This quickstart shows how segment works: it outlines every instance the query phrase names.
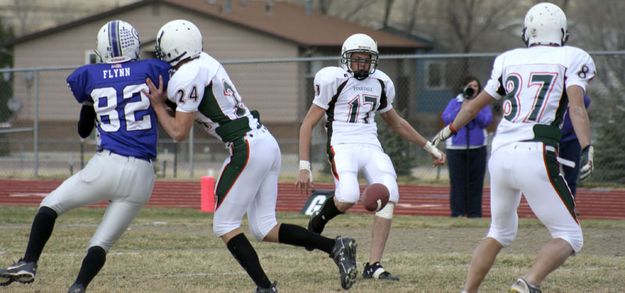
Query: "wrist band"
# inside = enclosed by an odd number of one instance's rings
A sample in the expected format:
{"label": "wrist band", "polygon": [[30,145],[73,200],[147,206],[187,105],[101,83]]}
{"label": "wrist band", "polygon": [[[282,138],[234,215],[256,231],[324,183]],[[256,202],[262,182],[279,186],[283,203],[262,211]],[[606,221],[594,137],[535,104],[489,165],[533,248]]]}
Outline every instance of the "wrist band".
{"label": "wrist band", "polygon": [[437,158],[439,159],[442,157],[442,153],[435,147],[433,145],[430,141],[427,141],[423,148],[424,150],[433,155]]}
{"label": "wrist band", "polygon": [[453,134],[457,133],[457,128],[456,130],[453,126],[453,122],[449,124],[449,128],[450,130]]}
{"label": "wrist band", "polygon": [[311,172],[311,165],[310,161],[302,160],[300,160],[299,163],[299,170],[309,170],[307,171]]}

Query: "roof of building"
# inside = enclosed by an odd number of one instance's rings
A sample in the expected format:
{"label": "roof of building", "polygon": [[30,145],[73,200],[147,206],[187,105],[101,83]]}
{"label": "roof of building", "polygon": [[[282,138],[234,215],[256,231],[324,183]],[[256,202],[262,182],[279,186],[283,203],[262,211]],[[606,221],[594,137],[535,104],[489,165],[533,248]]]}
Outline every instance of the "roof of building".
{"label": "roof of building", "polygon": [[193,13],[199,13],[226,22],[241,26],[253,31],[266,34],[292,42],[302,47],[340,47],[347,36],[356,33],[366,33],[376,40],[381,48],[408,49],[426,49],[431,47],[430,43],[402,37],[388,32],[375,30],[331,16],[324,15],[315,10],[310,11],[297,5],[283,2],[264,1],[206,0],[143,0],[83,18],[64,24],[20,37],[10,41],[4,45],[9,47],[84,24],[110,17],[126,11],[149,5],[166,5],[186,10]]}

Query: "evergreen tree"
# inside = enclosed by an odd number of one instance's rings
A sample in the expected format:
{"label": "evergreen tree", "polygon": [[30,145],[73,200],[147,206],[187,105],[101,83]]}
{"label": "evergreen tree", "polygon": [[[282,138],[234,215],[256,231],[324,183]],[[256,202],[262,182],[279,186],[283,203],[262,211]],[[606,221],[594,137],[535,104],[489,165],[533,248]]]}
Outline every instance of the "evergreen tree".
{"label": "evergreen tree", "polygon": [[[5,78],[6,74],[0,74],[0,123],[7,122],[12,114],[8,106],[8,101],[13,97],[12,78]],[[4,44],[9,40],[13,38],[13,33],[11,28],[4,25],[0,17],[0,68],[12,67],[13,56],[12,51],[4,47]],[[0,134],[0,155],[7,155],[9,152],[9,146],[7,134]]]}
{"label": "evergreen tree", "polygon": [[[389,156],[394,166],[398,176],[411,176],[411,170],[415,167],[417,160],[414,154],[411,150],[415,150],[415,146],[403,139],[400,135],[389,129],[386,123],[381,119],[379,114],[377,114],[375,119],[378,127],[378,137],[381,143],[385,153]],[[331,174],[330,165],[329,163],[323,165],[322,174]]]}
{"label": "evergreen tree", "polygon": [[[9,48],[5,48],[4,45],[7,41],[13,38],[13,34],[11,28],[4,25],[0,17],[0,68],[11,67],[12,65],[13,57],[12,52]],[[10,77],[7,81],[4,74],[0,74],[0,122],[6,122],[9,117],[10,113],[7,104],[8,100],[12,97],[12,87]]]}
{"label": "evergreen tree", "polygon": [[[410,176],[412,168],[415,167],[416,162],[416,158],[414,154],[414,150],[416,147],[389,128],[387,124],[382,121],[378,121],[378,135],[379,139],[382,144],[384,151],[388,154],[392,161],[398,176]],[[382,120],[380,116],[376,114],[376,120]]]}
{"label": "evergreen tree", "polygon": [[603,118],[598,121],[604,121],[597,127],[597,138],[594,144],[595,153],[594,158],[594,171],[590,179],[592,181],[598,181],[622,184],[625,184],[625,152],[623,152],[623,146],[625,146],[625,128],[620,126],[620,122],[625,121],[625,111],[623,108],[615,107],[608,112],[600,114]]}

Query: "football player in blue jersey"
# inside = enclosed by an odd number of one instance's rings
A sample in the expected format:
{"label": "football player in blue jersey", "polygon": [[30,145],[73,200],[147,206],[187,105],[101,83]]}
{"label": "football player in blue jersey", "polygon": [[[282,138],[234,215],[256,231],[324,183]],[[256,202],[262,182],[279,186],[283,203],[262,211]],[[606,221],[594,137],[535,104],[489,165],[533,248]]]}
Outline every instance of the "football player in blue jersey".
{"label": "football player in blue jersey", "polygon": [[83,138],[89,136],[95,126],[99,138],[97,152],[82,170],[69,178],[43,199],[33,222],[27,247],[24,256],[14,264],[5,269],[0,269],[0,284],[5,286],[13,282],[30,283],[34,281],[38,261],[45,245],[52,233],[56,218],[69,210],[105,200],[109,201],[102,221],[88,244],[87,252],[77,277],[69,292],[84,292],[86,287],[104,265],[107,252],[127,228],[140,209],[149,199],[153,189],[155,176],[152,161],[156,157],[157,135],[157,125],[156,116],[148,98],[141,90],[147,90],[146,79],[158,80],[159,75],[163,77],[166,85],[170,65],[160,60],[139,60],[140,50],[139,36],[134,27],[123,21],[115,20],[107,23],[98,31],[96,52],[100,58],[101,63],[82,66],[74,71],[66,80],[78,104],[82,104],[78,126],[78,133]]}

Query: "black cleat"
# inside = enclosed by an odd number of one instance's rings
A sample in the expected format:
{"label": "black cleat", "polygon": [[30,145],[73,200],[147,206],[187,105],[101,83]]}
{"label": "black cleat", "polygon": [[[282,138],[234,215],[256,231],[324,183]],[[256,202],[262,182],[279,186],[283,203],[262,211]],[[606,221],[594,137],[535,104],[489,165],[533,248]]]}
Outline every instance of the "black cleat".
{"label": "black cleat", "polygon": [[372,264],[366,263],[364,267],[363,274],[363,278],[368,279],[374,279],[394,281],[398,281],[400,280],[398,276],[393,275],[384,269],[380,262],[376,262]]}
{"label": "black cleat", "polygon": [[[33,283],[36,274],[37,264],[34,262],[26,262],[21,259],[19,261],[10,266],[4,270],[0,270],[0,282],[3,281],[4,287],[14,281],[22,283]],[[6,281],[7,277],[11,281]]]}
{"label": "black cleat", "polygon": [[9,275],[5,269],[0,269],[0,286],[7,286],[13,282],[13,278]]}
{"label": "black cleat", "polygon": [[357,274],[356,255],[356,251],[357,245],[355,239],[344,237],[337,237],[331,254],[330,254],[339,269],[341,283],[342,289],[349,290],[356,281]]}
{"label": "black cleat", "polygon": [[538,287],[536,287],[532,285],[523,278],[519,278],[514,282],[509,291],[509,293],[542,293],[542,290]]}
{"label": "black cleat", "polygon": [[84,285],[76,283],[75,283],[68,289],[68,293],[85,293],[86,291],[86,289]]}
{"label": "black cleat", "polygon": [[270,288],[259,288],[258,286],[254,292],[255,293],[276,293],[278,292],[277,287],[277,282],[273,282]]}

